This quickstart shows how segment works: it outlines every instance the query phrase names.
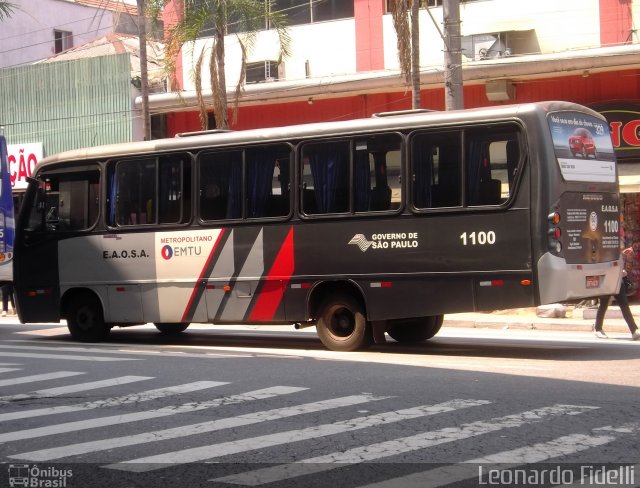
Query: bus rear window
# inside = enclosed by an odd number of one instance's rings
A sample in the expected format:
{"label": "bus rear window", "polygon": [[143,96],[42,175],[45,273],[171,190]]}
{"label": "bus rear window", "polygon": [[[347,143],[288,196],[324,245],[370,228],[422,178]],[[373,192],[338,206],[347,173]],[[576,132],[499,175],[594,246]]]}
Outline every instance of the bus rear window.
{"label": "bus rear window", "polygon": [[608,125],[605,121],[587,114],[571,111],[550,113],[548,120],[551,131],[555,153],[563,178],[567,181],[616,182],[615,157]]}

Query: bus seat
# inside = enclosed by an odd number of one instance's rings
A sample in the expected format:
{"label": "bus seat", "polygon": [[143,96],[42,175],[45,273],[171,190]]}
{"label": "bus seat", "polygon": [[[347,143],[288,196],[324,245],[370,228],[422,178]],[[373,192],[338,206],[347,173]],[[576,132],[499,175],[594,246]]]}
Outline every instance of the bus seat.
{"label": "bus seat", "polygon": [[380,211],[389,210],[391,207],[391,200],[392,192],[390,187],[386,186],[384,187],[374,187],[371,192],[370,210],[375,211]]}
{"label": "bus seat", "polygon": [[288,200],[285,196],[279,195],[272,195],[269,197],[268,210],[266,216],[280,216],[287,215],[289,211],[288,206]]}
{"label": "bus seat", "polygon": [[431,207],[435,208],[442,207],[451,207],[460,205],[460,203],[457,189],[447,185],[437,184],[439,185],[432,185],[431,190]]}
{"label": "bus seat", "polygon": [[499,205],[501,202],[501,181],[497,179],[491,179],[480,184],[479,192],[478,205]]}
{"label": "bus seat", "polygon": [[315,194],[313,189],[304,189],[302,197],[302,212],[306,214],[312,214],[316,213],[316,207]]}

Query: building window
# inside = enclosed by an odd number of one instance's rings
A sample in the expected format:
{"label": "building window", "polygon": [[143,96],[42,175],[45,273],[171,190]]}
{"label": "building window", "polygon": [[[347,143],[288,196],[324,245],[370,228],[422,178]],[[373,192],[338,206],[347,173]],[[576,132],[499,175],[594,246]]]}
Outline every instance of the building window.
{"label": "building window", "polygon": [[73,37],[72,33],[68,31],[54,30],[54,53],[57,54],[62,52],[73,47]]}
{"label": "building window", "polygon": [[273,81],[279,79],[278,69],[278,65],[277,61],[258,61],[260,62],[247,63],[246,70],[246,83],[255,83],[267,81]]}

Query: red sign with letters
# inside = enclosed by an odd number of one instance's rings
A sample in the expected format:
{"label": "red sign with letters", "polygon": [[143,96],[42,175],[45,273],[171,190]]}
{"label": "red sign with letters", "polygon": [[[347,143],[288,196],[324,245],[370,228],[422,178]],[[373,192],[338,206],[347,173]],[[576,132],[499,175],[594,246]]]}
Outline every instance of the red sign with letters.
{"label": "red sign with letters", "polygon": [[42,143],[27,143],[23,144],[8,144],[8,155],[9,169],[11,177],[12,189],[26,189],[27,185],[27,177],[31,175],[38,161],[42,159],[43,155],[42,147]]}
{"label": "red sign with letters", "polygon": [[624,158],[640,157],[640,102],[636,101],[625,101],[621,100],[597,104],[590,107],[605,116],[610,126],[612,141],[616,154],[620,162],[624,162]]}

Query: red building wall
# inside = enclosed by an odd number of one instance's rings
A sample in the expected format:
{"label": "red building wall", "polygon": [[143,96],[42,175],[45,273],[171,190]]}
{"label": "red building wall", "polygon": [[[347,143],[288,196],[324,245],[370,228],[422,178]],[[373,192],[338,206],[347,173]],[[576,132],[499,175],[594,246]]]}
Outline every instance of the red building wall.
{"label": "red building wall", "polygon": [[622,44],[630,41],[631,32],[633,28],[632,19],[632,0],[599,0],[600,24],[600,41],[602,46]]}
{"label": "red building wall", "polygon": [[[238,114],[238,122],[232,129],[240,130],[315,122],[345,120],[370,116],[377,112],[411,109],[411,93],[399,92],[362,95],[324,100],[314,100],[313,103],[303,102],[280,103],[259,106],[241,107]],[[562,100],[575,102],[587,105],[598,102],[619,99],[640,99],[640,70],[627,70],[629,71],[591,74],[587,76],[576,76],[530,80],[516,83],[516,96],[513,101],[501,103],[522,103],[546,100]],[[197,112],[178,112],[167,115],[167,135],[172,136],[178,132],[195,131],[200,130]],[[497,104],[487,99],[484,84],[469,85],[464,88],[465,108],[483,107]],[[430,89],[421,91],[422,107],[438,110],[444,110],[444,89]]]}

